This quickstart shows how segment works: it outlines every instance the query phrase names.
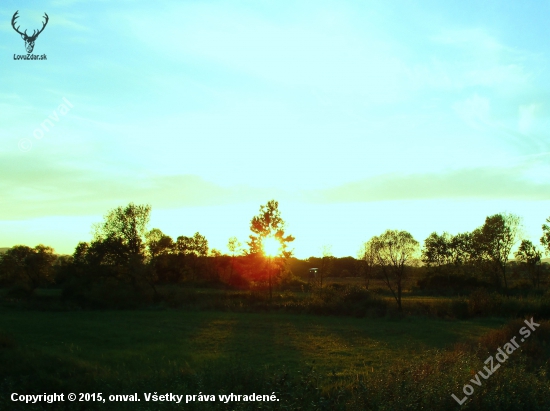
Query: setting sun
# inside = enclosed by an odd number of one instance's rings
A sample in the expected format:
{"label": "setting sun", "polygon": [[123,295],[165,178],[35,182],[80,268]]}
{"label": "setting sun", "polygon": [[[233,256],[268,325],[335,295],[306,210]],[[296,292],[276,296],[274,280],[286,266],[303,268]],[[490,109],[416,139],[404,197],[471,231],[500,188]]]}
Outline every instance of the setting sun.
{"label": "setting sun", "polygon": [[269,257],[273,257],[278,255],[280,253],[281,245],[280,241],[278,240],[274,237],[268,237],[264,239],[263,244],[263,250],[265,255]]}
{"label": "setting sun", "polygon": [[185,0],[115,2],[71,0],[7,1],[0,8],[0,403],[0,410],[167,410],[186,408],[202,411],[276,409],[349,411],[429,408],[507,411],[550,411],[550,25],[550,0],[534,1]]}

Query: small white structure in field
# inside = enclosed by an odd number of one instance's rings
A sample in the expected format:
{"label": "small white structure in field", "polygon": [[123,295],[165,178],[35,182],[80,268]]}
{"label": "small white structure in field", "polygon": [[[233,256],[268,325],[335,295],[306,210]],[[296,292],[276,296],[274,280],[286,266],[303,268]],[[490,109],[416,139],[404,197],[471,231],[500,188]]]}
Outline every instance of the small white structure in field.
{"label": "small white structure in field", "polygon": [[309,271],[309,275],[310,279],[311,277],[316,278],[317,276],[318,268],[310,268]]}

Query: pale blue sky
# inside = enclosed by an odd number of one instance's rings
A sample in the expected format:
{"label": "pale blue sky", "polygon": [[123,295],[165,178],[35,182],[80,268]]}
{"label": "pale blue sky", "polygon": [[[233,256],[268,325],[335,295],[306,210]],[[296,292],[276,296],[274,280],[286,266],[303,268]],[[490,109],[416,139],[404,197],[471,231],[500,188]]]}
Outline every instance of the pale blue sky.
{"label": "pale blue sky", "polygon": [[[421,242],[432,231],[466,232],[482,224],[485,216],[506,210],[523,216],[527,237],[539,241],[541,225],[550,214],[550,63],[549,2],[333,1],[92,1],[60,0],[27,3],[3,1],[0,11],[0,246],[50,244],[58,251],[71,254],[78,240],[90,240],[90,226],[111,208],[133,202],[153,204],[152,225],[175,237],[201,231],[214,247],[224,250],[228,238],[234,235],[246,242],[250,220],[270,198],[278,199],[290,232],[296,236],[295,251],[300,258],[319,253],[322,244],[331,244],[334,255],[354,255],[362,242],[388,228],[407,229]],[[51,19],[36,41],[34,54],[47,54],[48,61],[14,61],[13,54],[25,54],[24,42],[11,27],[11,16],[18,9],[20,28],[39,29],[44,11]],[[35,138],[48,116],[57,117],[39,139]],[[64,115],[58,111],[65,98],[73,105]]]}

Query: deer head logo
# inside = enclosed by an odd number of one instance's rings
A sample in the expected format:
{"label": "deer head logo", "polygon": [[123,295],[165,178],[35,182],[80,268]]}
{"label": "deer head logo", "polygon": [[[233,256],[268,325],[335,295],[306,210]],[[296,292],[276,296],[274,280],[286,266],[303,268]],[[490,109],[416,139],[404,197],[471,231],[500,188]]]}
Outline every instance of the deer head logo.
{"label": "deer head logo", "polygon": [[39,34],[43,31],[47,24],[49,19],[48,14],[44,13],[45,22],[43,23],[43,27],[39,30],[34,30],[31,36],[27,35],[27,30],[24,32],[19,31],[19,26],[15,27],[16,21],[18,17],[18,11],[16,11],[13,16],[11,22],[12,26],[17,33],[19,33],[25,42],[25,46],[28,54],[33,52],[34,46],[36,40]]}

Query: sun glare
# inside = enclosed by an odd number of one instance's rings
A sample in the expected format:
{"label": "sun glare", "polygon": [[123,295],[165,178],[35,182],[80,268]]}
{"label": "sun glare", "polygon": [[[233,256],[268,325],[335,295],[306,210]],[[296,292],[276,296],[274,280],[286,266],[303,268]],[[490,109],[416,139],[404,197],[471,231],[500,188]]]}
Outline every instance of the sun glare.
{"label": "sun glare", "polygon": [[276,238],[272,237],[268,237],[264,239],[263,244],[263,250],[265,255],[271,257],[278,255],[280,251],[281,247],[281,243]]}

